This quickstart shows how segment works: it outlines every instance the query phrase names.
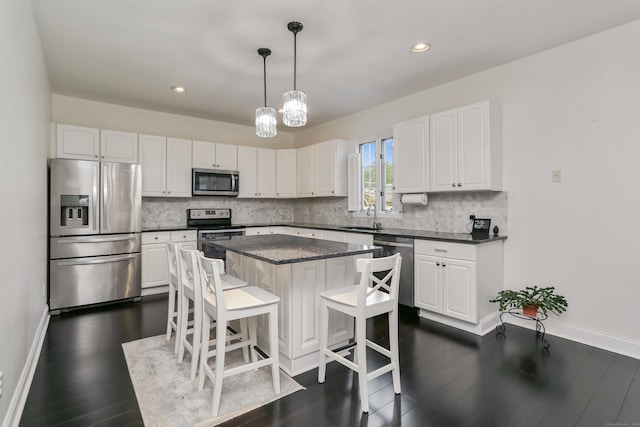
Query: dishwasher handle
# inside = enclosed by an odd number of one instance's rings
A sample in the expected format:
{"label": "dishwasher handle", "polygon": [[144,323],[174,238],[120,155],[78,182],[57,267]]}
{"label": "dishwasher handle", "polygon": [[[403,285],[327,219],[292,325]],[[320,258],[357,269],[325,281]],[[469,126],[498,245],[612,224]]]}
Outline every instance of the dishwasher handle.
{"label": "dishwasher handle", "polygon": [[392,242],[388,241],[373,240],[373,244],[375,245],[386,246],[398,247],[411,248],[413,249],[414,245],[413,244],[405,243]]}

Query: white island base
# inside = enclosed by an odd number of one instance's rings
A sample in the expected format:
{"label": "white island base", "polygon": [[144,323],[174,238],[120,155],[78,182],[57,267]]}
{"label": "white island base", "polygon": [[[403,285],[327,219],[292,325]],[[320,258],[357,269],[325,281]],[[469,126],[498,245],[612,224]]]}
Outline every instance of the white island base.
{"label": "white island base", "polygon": [[[320,291],[356,284],[355,271],[355,258],[371,257],[371,254],[341,257],[279,265],[273,264],[233,252],[227,251],[226,272],[244,280],[250,284],[258,286],[280,297],[278,313],[278,334],[280,357],[280,368],[292,377],[317,367],[319,358],[320,308]],[[338,347],[348,344],[354,335],[353,318],[337,313],[330,313],[329,326],[329,344]],[[269,348],[265,339],[268,335],[266,329],[266,317],[258,320],[258,346],[263,349]]]}

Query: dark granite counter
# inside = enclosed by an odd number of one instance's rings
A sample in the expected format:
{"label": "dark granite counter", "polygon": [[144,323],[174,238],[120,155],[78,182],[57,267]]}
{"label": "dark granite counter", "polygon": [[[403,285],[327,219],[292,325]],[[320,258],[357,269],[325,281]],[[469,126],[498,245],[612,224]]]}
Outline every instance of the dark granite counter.
{"label": "dark granite counter", "polygon": [[284,226],[326,230],[354,233],[370,234],[374,236],[393,236],[420,239],[442,241],[457,243],[477,244],[486,243],[498,240],[506,240],[508,236],[490,234],[486,236],[473,236],[467,233],[439,232],[435,231],[387,228],[376,230],[364,227],[336,225],[301,223],[255,224],[235,224],[234,227],[239,228],[261,227],[268,226]]}
{"label": "dark granite counter", "polygon": [[193,230],[197,230],[197,227],[191,227],[184,225],[186,226],[175,226],[153,227],[146,227],[142,229],[142,232],[155,232],[174,231]]}
{"label": "dark granite counter", "polygon": [[[457,243],[478,244],[507,239],[507,235],[498,235],[490,234],[486,236],[473,236],[467,233],[439,232],[435,231],[387,228],[376,230],[364,227],[340,225],[314,224],[307,223],[254,223],[250,224],[234,224],[229,228],[234,229],[241,229],[255,227],[273,227],[277,226],[294,227],[355,233],[370,234],[374,236],[393,236],[420,239],[442,241]],[[144,232],[178,231],[187,230],[197,230],[197,227],[191,227],[186,226],[149,227],[141,229]]]}
{"label": "dark granite counter", "polygon": [[381,249],[380,247],[323,240],[285,235],[267,235],[252,236],[234,236],[229,240],[201,241],[202,245],[210,245],[273,264],[287,264],[370,253],[373,253]]}

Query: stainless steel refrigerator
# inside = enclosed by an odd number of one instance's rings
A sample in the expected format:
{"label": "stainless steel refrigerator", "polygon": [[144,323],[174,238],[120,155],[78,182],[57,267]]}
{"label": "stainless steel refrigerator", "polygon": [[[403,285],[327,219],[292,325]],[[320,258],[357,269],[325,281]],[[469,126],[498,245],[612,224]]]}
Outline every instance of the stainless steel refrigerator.
{"label": "stainless steel refrigerator", "polygon": [[59,159],[51,159],[49,170],[50,223],[49,308],[54,314],[66,309],[87,305],[140,297],[141,293],[141,197],[141,166],[135,164]]}

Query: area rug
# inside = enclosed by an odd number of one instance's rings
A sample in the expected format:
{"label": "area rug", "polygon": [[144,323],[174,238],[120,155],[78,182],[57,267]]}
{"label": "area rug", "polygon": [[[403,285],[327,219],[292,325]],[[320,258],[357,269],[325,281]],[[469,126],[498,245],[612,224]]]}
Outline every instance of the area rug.
{"label": "area rug", "polygon": [[[187,353],[182,364],[178,364],[177,357],[174,353],[174,340],[167,342],[165,334],[122,344],[129,371],[145,426],[150,427],[170,426],[177,427],[207,427],[216,425],[304,388],[280,370],[281,393],[277,396],[273,390],[271,371],[269,366],[224,378],[219,414],[216,418],[212,418],[213,385],[207,378],[203,391],[198,391],[198,377],[193,381],[189,381],[190,357]],[[225,366],[242,363],[242,350],[234,350],[226,354]]]}

